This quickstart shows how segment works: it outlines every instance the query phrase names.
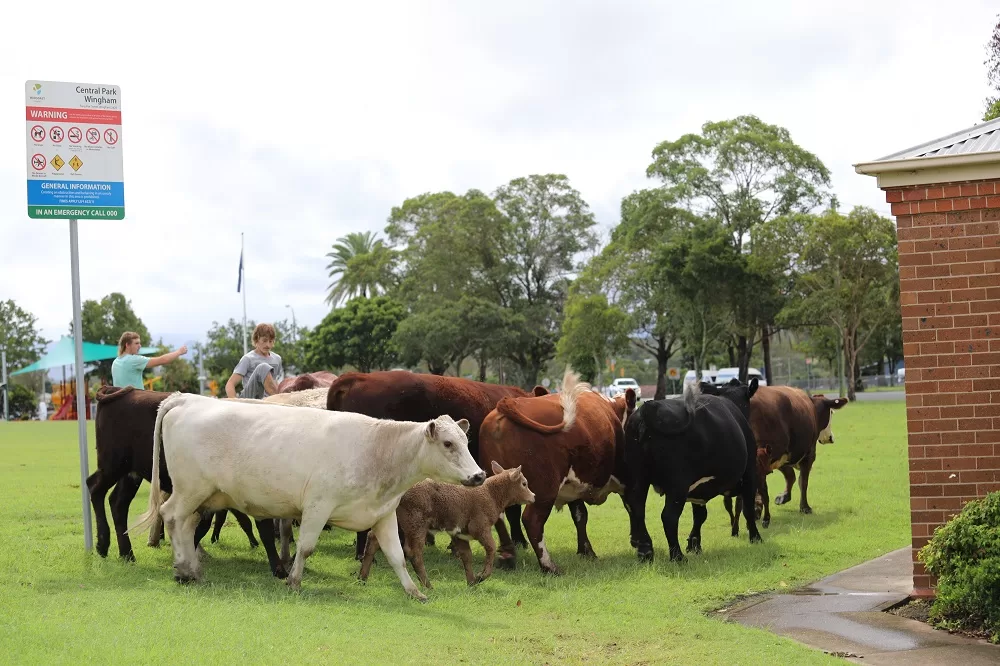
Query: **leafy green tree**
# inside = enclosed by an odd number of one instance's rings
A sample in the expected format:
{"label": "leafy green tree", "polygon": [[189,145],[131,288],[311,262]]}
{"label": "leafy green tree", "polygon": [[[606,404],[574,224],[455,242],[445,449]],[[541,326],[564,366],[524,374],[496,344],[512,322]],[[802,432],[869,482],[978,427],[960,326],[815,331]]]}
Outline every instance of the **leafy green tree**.
{"label": "leafy green tree", "polygon": [[325,369],[323,368],[306,368],[305,341],[309,333],[308,328],[297,325],[286,319],[273,322],[277,335],[273,351],[281,356],[286,377],[304,372]]}
{"label": "leafy green tree", "polygon": [[[84,341],[102,344],[117,345],[123,332],[132,331],[139,335],[143,346],[151,345],[152,341],[148,330],[143,322],[134,312],[130,301],[121,292],[113,292],[99,301],[87,300],[82,303],[82,337]],[[104,383],[112,383],[111,371],[113,359],[97,362],[97,368],[93,373]],[[71,336],[73,334],[73,324],[71,320],[69,327]]]}
{"label": "leafy green tree", "polygon": [[577,255],[582,251],[596,248],[597,239],[592,230],[596,222],[587,204],[564,175],[550,174],[516,178],[497,190],[494,197],[497,207],[509,222],[508,234],[503,240],[502,260],[509,280],[500,289],[500,303],[523,317],[524,325],[519,332],[519,339],[509,358],[518,366],[523,384],[529,386],[535,385],[539,373],[554,356],[562,319],[562,310],[571,276],[577,268]]}
{"label": "leafy green tree", "polygon": [[357,297],[327,315],[308,337],[306,343],[306,365],[313,368],[340,368],[348,364],[362,372],[388,369],[397,362],[398,350],[394,341],[394,336],[399,325],[405,319],[405,311],[399,303],[385,296],[371,298]]}
{"label": "leafy green tree", "polygon": [[443,375],[453,363],[460,363],[465,354],[465,349],[460,337],[462,323],[458,303],[450,302],[436,308],[416,313],[408,317],[400,323],[396,331],[394,341],[399,351],[399,357],[402,363],[408,366],[414,366],[425,360],[430,374]]}
{"label": "leafy green tree", "polygon": [[594,383],[606,357],[624,350],[629,346],[629,316],[617,307],[609,305],[605,294],[580,295],[571,293],[566,305],[566,311],[562,326],[562,335],[558,341],[557,350],[560,357],[577,371],[586,382]]}
{"label": "leafy green tree", "polygon": [[326,255],[331,260],[327,267],[332,282],[328,287],[327,303],[335,306],[346,300],[356,296],[367,297],[384,293],[392,282],[392,266],[395,254],[371,231],[353,232],[337,240],[330,253]]}
{"label": "leafy green tree", "polygon": [[[895,229],[892,221],[865,207],[855,207],[846,217],[833,209],[811,218],[803,228],[804,236],[801,241],[800,272],[796,288],[800,297],[790,300],[781,316],[800,321],[809,319],[835,327],[841,336],[847,377],[855,377],[859,353],[884,323],[899,315],[898,262]],[[847,395],[850,400],[855,400],[855,384],[851,380],[848,384]]]}
{"label": "leafy green tree", "polygon": [[[10,420],[26,420],[31,418],[37,411],[38,400],[36,395],[27,387],[20,384],[12,384],[9,386],[8,401],[8,412]],[[0,418],[3,417],[3,409],[2,402],[3,390],[0,388]]]}
{"label": "leafy green tree", "polygon": [[[753,252],[750,231],[755,225],[781,215],[808,211],[819,205],[829,181],[829,172],[818,158],[795,143],[786,129],[765,123],[751,114],[726,121],[704,123],[701,134],[688,134],[675,141],[664,141],[653,150],[653,161],[647,169],[647,176],[659,178],[668,193],[697,212],[718,219],[730,231],[738,253]],[[737,281],[728,285],[726,292],[737,294],[752,284],[759,299],[737,298],[738,307],[733,312],[733,332],[738,339],[740,375],[743,380],[757,335],[768,336],[774,319],[776,295],[760,291],[777,286],[764,279],[767,274],[748,264],[745,274],[733,274]]]}
{"label": "leafy green tree", "polygon": [[[515,313],[489,300],[470,296],[463,296],[459,303],[459,313],[461,325],[458,332],[458,339],[465,353],[474,357],[479,365],[479,380],[485,382],[487,378],[487,370],[490,362],[510,356],[525,325],[523,316]],[[456,375],[461,377],[461,368],[456,366]]]}
{"label": "leafy green tree", "polygon": [[35,362],[40,358],[48,341],[42,337],[36,327],[37,318],[29,312],[21,308],[12,300],[0,301],[0,349],[6,353],[8,367],[12,370],[16,370]]}
{"label": "leafy green tree", "polygon": [[[243,331],[242,322],[231,318],[224,324],[220,324],[216,321],[212,321],[212,326],[206,334],[207,341],[204,346],[204,355],[203,366],[207,374],[216,377],[222,377],[223,384],[228,380],[243,355]],[[253,320],[247,320],[247,336],[248,352],[252,344],[250,336],[257,323]]]}
{"label": "leafy green tree", "polygon": [[[988,69],[988,80],[994,91],[1000,95],[1000,14],[996,22],[992,34],[987,44],[987,59],[985,63]],[[986,101],[986,109],[983,120],[988,121],[1000,117],[1000,96],[991,96]]]}
{"label": "leafy green tree", "polygon": [[[161,367],[162,384],[158,389],[169,392],[178,391],[189,393],[199,393],[200,385],[196,366],[185,358],[181,357]],[[157,344],[157,356],[173,351],[159,340]]]}

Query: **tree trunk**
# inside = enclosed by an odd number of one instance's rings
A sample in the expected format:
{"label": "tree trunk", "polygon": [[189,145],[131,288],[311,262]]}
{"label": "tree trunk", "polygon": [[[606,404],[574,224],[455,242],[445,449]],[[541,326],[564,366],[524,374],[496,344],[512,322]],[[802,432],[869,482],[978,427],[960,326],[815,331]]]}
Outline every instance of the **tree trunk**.
{"label": "tree trunk", "polygon": [[727,348],[729,360],[730,367],[737,367],[737,359],[734,346],[730,343],[727,344]]}
{"label": "tree trunk", "polygon": [[747,380],[747,375],[752,347],[749,346],[746,335],[740,335],[738,339],[738,359],[739,381],[745,383]]}
{"label": "tree trunk", "polygon": [[773,386],[775,383],[773,377],[770,348],[770,334],[769,327],[766,323],[762,328],[762,345],[765,380],[768,386]]}
{"label": "tree trunk", "polygon": [[844,359],[846,363],[846,374],[850,379],[847,383],[847,397],[850,402],[856,401],[856,383],[855,378],[856,372],[857,352],[855,348],[853,332],[844,336]]}
{"label": "tree trunk", "polygon": [[661,335],[657,340],[657,353],[656,357],[657,365],[657,382],[654,397],[657,400],[665,398],[667,393],[666,384],[666,375],[668,359],[666,351],[666,343],[665,336]]}
{"label": "tree trunk", "polygon": [[459,357],[455,363],[455,377],[461,377],[462,375],[461,371],[464,359],[464,357]]}
{"label": "tree trunk", "polygon": [[485,383],[487,378],[487,371],[488,361],[485,354],[481,353],[479,357],[479,381]]}

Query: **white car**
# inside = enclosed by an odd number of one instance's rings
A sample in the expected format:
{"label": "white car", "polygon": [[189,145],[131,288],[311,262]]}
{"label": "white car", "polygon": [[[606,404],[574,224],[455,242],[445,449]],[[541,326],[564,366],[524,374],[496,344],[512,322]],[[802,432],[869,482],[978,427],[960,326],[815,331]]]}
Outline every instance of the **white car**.
{"label": "white car", "polygon": [[[718,371],[714,382],[717,386],[726,384],[732,380],[739,377],[739,368],[723,368]],[[757,378],[760,386],[767,386],[766,381],[762,373],[755,368],[751,367],[748,370],[747,381]]]}
{"label": "white car", "polygon": [[609,397],[614,397],[625,392],[627,389],[631,388],[634,390],[637,399],[641,399],[641,388],[634,378],[616,378],[609,387]]}

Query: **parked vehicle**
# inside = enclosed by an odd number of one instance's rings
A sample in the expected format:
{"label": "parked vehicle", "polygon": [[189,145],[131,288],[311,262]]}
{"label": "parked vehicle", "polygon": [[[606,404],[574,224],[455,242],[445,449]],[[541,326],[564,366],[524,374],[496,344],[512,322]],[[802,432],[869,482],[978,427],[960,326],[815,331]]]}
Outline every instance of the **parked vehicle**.
{"label": "parked vehicle", "polygon": [[628,388],[632,388],[635,392],[637,399],[641,399],[641,388],[634,378],[616,378],[609,387],[609,397],[614,397],[625,392]]}
{"label": "parked vehicle", "polygon": [[[735,367],[723,368],[717,372],[714,384],[719,385],[723,385],[739,377],[739,369]],[[767,386],[766,381],[763,374],[755,368],[748,368],[747,381],[757,378],[760,386]]]}

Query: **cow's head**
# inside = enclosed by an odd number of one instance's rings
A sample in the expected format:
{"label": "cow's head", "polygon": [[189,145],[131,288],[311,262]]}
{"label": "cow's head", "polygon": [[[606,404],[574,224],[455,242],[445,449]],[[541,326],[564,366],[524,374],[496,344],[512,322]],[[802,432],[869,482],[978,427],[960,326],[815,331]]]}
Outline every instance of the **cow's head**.
{"label": "cow's head", "polygon": [[815,411],[817,423],[819,430],[818,440],[820,444],[830,444],[834,443],[834,437],[832,431],[832,410],[840,409],[849,402],[847,398],[842,398],[830,399],[821,394],[811,396]]}
{"label": "cow's head", "polygon": [[752,378],[749,384],[744,384],[734,377],[729,383],[719,386],[714,385],[702,382],[700,386],[703,393],[722,397],[728,399],[736,405],[745,418],[749,421],[750,415],[750,401],[752,397],[756,392],[759,386],[759,382],[757,378]]}
{"label": "cow's head", "polygon": [[448,483],[460,483],[466,486],[480,486],[484,481],[487,475],[476,463],[469,451],[467,433],[470,426],[469,422],[463,418],[456,422],[447,414],[426,423],[424,434],[427,445],[424,457],[424,465],[427,476],[435,480]]}
{"label": "cow's head", "polygon": [[635,390],[629,387],[623,394],[616,395],[611,401],[613,405],[613,409],[623,426],[625,425],[628,419],[635,410],[637,400]]}

